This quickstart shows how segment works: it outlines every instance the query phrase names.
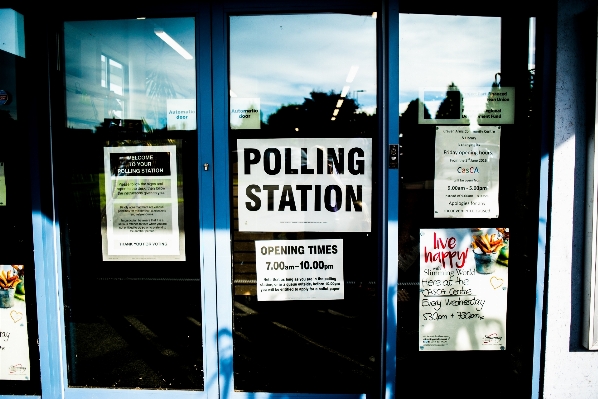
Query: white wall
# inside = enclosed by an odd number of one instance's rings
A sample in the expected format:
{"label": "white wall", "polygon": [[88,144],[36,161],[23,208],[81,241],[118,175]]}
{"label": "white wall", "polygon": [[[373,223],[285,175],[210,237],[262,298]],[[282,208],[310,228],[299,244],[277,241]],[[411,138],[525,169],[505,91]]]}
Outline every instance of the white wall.
{"label": "white wall", "polygon": [[556,57],[556,92],[554,122],[554,138],[553,171],[550,190],[552,206],[549,212],[550,221],[547,292],[546,340],[543,389],[544,398],[598,398],[598,352],[589,352],[581,346],[581,329],[583,325],[583,250],[585,179],[585,151],[586,129],[592,127],[594,101],[596,36],[596,1],[570,0],[557,0]]}

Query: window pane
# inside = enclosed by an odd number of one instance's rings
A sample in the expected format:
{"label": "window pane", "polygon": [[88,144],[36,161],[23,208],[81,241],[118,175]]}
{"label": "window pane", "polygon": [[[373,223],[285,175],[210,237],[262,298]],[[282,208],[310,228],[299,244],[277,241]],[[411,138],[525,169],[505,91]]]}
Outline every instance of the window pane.
{"label": "window pane", "polygon": [[[376,88],[376,20],[368,15],[325,14],[238,16],[230,17],[230,131],[232,208],[233,290],[234,389],[239,391],[356,393],[375,392],[378,383],[379,357],[378,282],[376,197],[371,176],[376,176],[374,150],[377,141]],[[255,181],[262,196],[260,209],[247,195],[244,182],[259,175],[262,182]],[[267,266],[259,257],[267,256],[267,246],[296,254]],[[262,173],[280,159],[285,158],[284,171]],[[271,177],[281,188],[270,199],[266,193]],[[239,167],[246,154],[264,154],[265,164],[252,158]],[[367,177],[358,171],[361,167],[349,160],[348,155],[372,174]],[[342,288],[344,296],[334,292],[316,289]],[[287,286],[278,281],[284,273]],[[282,296],[264,286],[285,292]],[[255,171],[247,175],[246,168]]]}
{"label": "window pane", "polygon": [[[190,18],[173,19],[150,19],[138,20],[65,22],[67,125],[72,128],[96,130],[104,127],[109,119],[140,121],[143,131],[148,133],[164,130],[192,130],[196,129],[195,98],[195,60],[194,20]],[[185,115],[186,119],[176,118]]]}
{"label": "window pane", "polygon": [[[400,108],[399,131],[399,261],[397,356],[397,383],[408,389],[423,389],[427,396],[454,394],[494,397],[530,395],[535,295],[535,278],[537,239],[537,195],[539,176],[540,135],[535,116],[534,72],[528,64],[528,29],[526,19],[475,16],[399,14],[399,94]],[[464,384],[455,384],[455,373],[422,372],[421,365],[450,365],[452,370],[480,370]]]}
{"label": "window pane", "polygon": [[[62,207],[63,262],[69,386],[87,387],[203,390],[203,366],[201,292],[198,241],[198,145],[195,115],[195,29],[193,17],[173,19],[65,22],[67,127],[56,141],[56,148],[63,152],[56,164],[65,180],[58,184]],[[184,57],[180,54],[173,42],[188,50]]]}

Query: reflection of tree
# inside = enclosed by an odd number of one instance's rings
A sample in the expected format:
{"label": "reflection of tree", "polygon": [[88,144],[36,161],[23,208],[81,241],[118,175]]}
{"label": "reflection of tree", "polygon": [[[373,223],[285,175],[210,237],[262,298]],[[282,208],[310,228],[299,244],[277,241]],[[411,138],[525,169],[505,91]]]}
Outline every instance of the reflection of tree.
{"label": "reflection of tree", "polygon": [[428,180],[433,179],[434,175],[434,125],[420,124],[418,116],[420,107],[422,105],[425,119],[430,119],[430,115],[426,106],[420,103],[420,99],[415,99],[410,102],[407,108],[399,117],[399,127],[401,135],[399,142],[400,146],[400,154],[399,158],[400,168],[400,175],[403,182],[408,182]]}
{"label": "reflection of tree", "polygon": [[309,98],[305,98],[303,104],[295,104],[285,105],[269,116],[267,123],[263,130],[275,132],[278,137],[308,136],[317,137],[331,137],[371,135],[377,128],[377,116],[358,112],[359,106],[353,98],[344,98],[336,118],[332,121],[333,113],[341,96],[333,91],[328,93],[312,91]]}
{"label": "reflection of tree", "polygon": [[461,120],[461,111],[463,108],[463,103],[461,94],[457,86],[452,82],[447,88],[445,99],[441,103],[436,113],[436,119],[450,119]]}
{"label": "reflection of tree", "polygon": [[152,125],[156,127],[161,126],[166,126],[166,115],[161,115],[166,109],[166,99],[176,98],[176,92],[167,68],[171,65],[167,62],[164,62],[165,58],[164,52],[166,44],[154,40],[151,46],[147,46],[151,49],[146,56],[146,65],[147,67],[145,80],[146,94],[150,100],[152,116],[153,121]]}

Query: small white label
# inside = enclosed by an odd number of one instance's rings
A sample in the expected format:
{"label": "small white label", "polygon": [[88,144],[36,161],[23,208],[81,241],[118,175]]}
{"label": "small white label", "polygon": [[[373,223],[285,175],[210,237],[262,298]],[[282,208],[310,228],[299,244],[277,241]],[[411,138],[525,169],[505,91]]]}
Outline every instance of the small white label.
{"label": "small white label", "polygon": [[230,100],[230,125],[231,129],[260,129],[261,125],[260,110],[260,98],[240,98],[232,97]]}

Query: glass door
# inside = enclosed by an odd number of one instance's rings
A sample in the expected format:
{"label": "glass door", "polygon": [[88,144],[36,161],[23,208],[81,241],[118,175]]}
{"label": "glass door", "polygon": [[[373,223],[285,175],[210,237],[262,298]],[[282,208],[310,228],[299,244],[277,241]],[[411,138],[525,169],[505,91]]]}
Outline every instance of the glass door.
{"label": "glass door", "polygon": [[66,127],[54,140],[58,155],[53,162],[59,175],[58,198],[62,225],[64,316],[67,371],[64,376],[67,395],[86,396],[90,388],[111,389],[103,392],[108,397],[142,395],[145,389],[164,396],[175,390],[177,396],[204,394],[217,388],[215,360],[215,335],[216,328],[213,286],[213,206],[211,168],[211,130],[203,128],[207,119],[198,117],[202,110],[198,100],[198,39],[209,42],[209,36],[198,36],[198,21],[207,16],[200,13],[176,18],[139,18],[112,20],[70,21],[64,22],[64,76]]}
{"label": "glass door", "polygon": [[533,364],[540,356],[533,337],[541,320],[537,315],[536,275],[538,251],[538,206],[540,175],[541,134],[539,109],[540,89],[536,84],[534,20],[526,17],[503,16],[433,15],[420,7],[417,14],[401,13],[399,19],[399,189],[397,380],[407,391],[420,390],[430,396],[455,393],[470,397],[528,397],[532,396]]}
{"label": "glass door", "polygon": [[349,12],[248,14],[222,12],[222,19],[216,18],[215,31],[226,32],[227,52],[215,53],[216,85],[222,84],[226,91],[215,91],[215,99],[225,98],[222,104],[225,111],[216,115],[215,135],[227,137],[227,141],[216,144],[216,187],[218,286],[219,320],[221,391],[223,397],[254,395],[255,391],[275,394],[379,394],[381,360],[381,272],[378,164],[379,129],[377,83],[376,9]]}

